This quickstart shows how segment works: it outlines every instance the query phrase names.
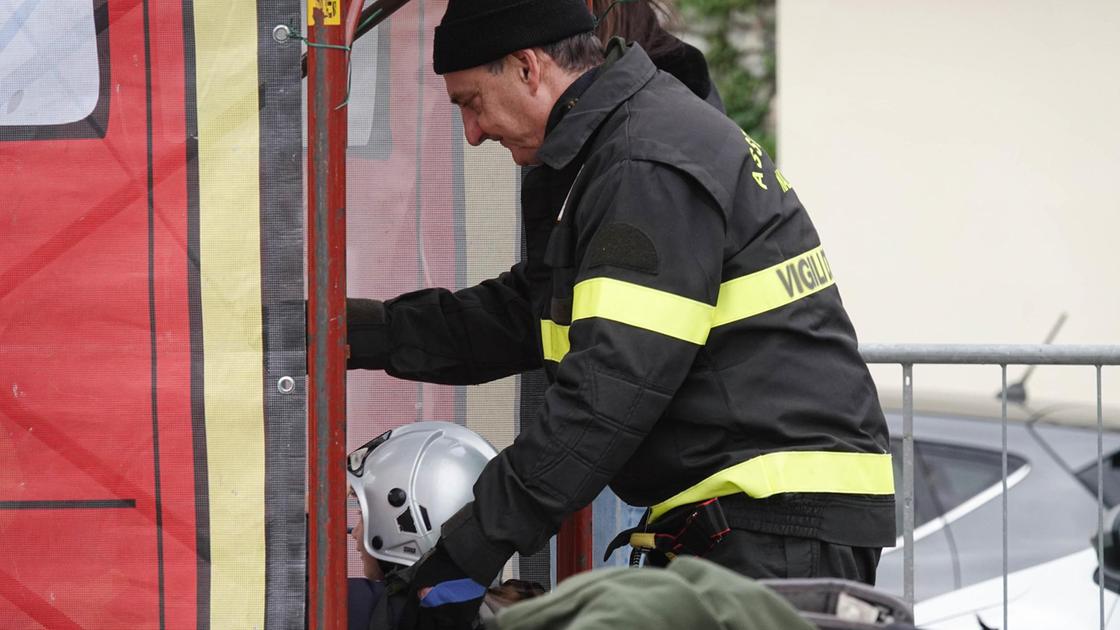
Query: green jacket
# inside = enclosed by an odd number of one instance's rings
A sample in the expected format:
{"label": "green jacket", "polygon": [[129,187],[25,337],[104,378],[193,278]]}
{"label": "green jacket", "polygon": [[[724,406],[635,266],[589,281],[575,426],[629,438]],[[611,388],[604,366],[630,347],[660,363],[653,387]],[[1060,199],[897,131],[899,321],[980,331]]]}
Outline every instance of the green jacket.
{"label": "green jacket", "polygon": [[813,630],[814,626],[805,620],[780,596],[751,580],[705,560],[681,556],[665,569],[610,568],[580,574],[564,582],[551,594],[516,604],[502,611],[486,627],[499,630],[543,630],[577,628],[581,630],[621,630],[632,628],[647,630],[681,630],[696,629],[727,630]]}

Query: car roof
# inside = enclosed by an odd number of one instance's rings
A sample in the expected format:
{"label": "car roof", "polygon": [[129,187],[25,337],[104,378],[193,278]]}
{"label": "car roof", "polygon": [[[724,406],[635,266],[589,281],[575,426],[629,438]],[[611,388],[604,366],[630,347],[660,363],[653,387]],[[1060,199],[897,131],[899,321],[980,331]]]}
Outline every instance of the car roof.
{"label": "car roof", "polygon": [[[1007,405],[1007,415],[1009,422],[1086,428],[1095,429],[1097,425],[1097,409],[1095,400],[1072,402],[1029,398],[1022,404],[1009,401]],[[1000,422],[1003,402],[996,392],[991,396],[937,392],[928,393],[915,389],[914,406],[916,415],[969,418],[975,420],[988,420]],[[1106,432],[1120,432],[1120,407],[1113,405],[1103,406],[1103,425]],[[901,392],[880,392],[880,401],[884,411],[901,414],[903,407]]]}

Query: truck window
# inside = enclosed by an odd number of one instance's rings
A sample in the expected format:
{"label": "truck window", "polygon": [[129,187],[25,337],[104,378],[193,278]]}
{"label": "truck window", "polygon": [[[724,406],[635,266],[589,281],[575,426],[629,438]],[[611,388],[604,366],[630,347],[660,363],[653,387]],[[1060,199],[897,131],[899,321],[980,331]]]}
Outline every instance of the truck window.
{"label": "truck window", "polygon": [[49,130],[82,124],[76,133],[60,133],[53,136],[75,137],[104,136],[104,129],[89,131],[83,123],[108,105],[108,84],[107,5],[105,0],[0,0],[0,139],[25,139],[52,135]]}

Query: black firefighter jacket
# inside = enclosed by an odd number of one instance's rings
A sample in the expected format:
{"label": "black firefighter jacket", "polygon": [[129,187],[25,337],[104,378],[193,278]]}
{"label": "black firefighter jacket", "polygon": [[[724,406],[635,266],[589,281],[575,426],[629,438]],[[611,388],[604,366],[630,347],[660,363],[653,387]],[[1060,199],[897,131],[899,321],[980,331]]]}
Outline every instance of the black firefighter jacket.
{"label": "black firefighter jacket", "polygon": [[874,388],[815,229],[793,190],[756,142],[667,73],[658,72],[640,46],[614,53],[579,98],[557,103],[568,112],[548,134],[521,188],[527,259],[495,279],[455,292],[427,288],[386,302],[350,301],[351,368],[380,368],[399,378],[451,384],[476,384],[544,366],[549,382],[541,415],[486,467],[475,487],[475,500],[443,526],[442,543],[459,566],[478,582],[489,583],[513,552],[531,553],[543,546],[568,514],[588,504],[607,484],[629,504],[653,507],[653,519],[676,506],[716,496],[746,494],[764,508],[743,527],[771,533],[813,537],[840,544],[875,547],[894,544],[893,481],[887,430]]}

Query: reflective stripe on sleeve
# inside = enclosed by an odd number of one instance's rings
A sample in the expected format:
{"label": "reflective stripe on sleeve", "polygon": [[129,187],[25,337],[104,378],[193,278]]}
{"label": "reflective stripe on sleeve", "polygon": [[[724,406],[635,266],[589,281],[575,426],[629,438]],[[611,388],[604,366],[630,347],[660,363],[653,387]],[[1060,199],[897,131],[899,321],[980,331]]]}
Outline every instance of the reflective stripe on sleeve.
{"label": "reflective stripe on sleeve", "polygon": [[814,249],[765,269],[726,282],[721,285],[712,326],[720,326],[763,313],[791,303],[835,284],[833,277],[822,247],[818,246]]}
{"label": "reflective stripe on sleeve", "polygon": [[[573,321],[595,317],[618,322],[699,345],[705,344],[712,328],[742,320],[781,307],[836,284],[822,247],[818,247],[762,270],[723,283],[720,287],[716,306],[645,286],[605,277],[597,277],[582,281],[574,286]],[[544,359],[559,362],[569,350],[568,327],[548,320],[541,320]]]}
{"label": "reflective stripe on sleeve", "polygon": [[713,307],[698,301],[640,285],[604,277],[597,277],[580,282],[575,286],[572,316],[573,321],[594,317],[615,321],[699,345],[705,344],[710,329]]}
{"label": "reflective stripe on sleeve", "polygon": [[541,320],[541,330],[543,354],[544,359],[550,361],[558,362],[566,355],[570,348],[568,336],[569,327],[558,324],[550,320]]}
{"label": "reflective stripe on sleeve", "polygon": [[884,495],[895,494],[891,454],[809,451],[785,451],[764,454],[722,470],[663,502],[651,507],[650,523],[675,507],[714,498],[742,492],[753,498],[764,498],[778,494],[791,492]]}

